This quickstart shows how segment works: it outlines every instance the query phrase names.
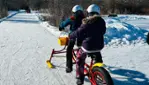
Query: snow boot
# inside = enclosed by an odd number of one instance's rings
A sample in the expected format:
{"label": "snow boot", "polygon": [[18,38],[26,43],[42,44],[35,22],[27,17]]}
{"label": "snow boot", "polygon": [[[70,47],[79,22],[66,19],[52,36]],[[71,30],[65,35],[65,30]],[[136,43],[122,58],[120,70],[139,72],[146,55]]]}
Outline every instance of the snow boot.
{"label": "snow boot", "polygon": [[84,77],[86,76],[81,76],[77,78],[77,83],[76,81],[77,85],[83,85],[84,83]]}
{"label": "snow boot", "polygon": [[72,66],[71,68],[67,67],[66,69],[66,73],[71,73],[73,69],[72,70]]}

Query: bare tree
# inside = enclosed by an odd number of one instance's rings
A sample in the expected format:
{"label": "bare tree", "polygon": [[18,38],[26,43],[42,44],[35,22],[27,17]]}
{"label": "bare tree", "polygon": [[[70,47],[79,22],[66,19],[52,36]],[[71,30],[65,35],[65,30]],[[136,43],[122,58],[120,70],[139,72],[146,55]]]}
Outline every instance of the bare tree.
{"label": "bare tree", "polygon": [[[101,14],[118,13],[145,13],[147,9],[148,11],[149,5],[148,7],[149,0],[7,0],[8,8],[10,7],[11,8],[15,7],[15,8],[19,9],[25,6],[29,6],[30,7],[34,10],[40,10],[40,12],[49,14],[51,16],[43,16],[53,25],[58,26],[58,25],[62,18],[65,19],[65,18],[70,16],[71,14],[71,10],[73,6],[77,4],[81,5],[84,9],[85,10],[89,5],[94,3],[95,4],[99,5],[101,9]],[[3,0],[0,0],[1,1]]]}
{"label": "bare tree", "polygon": [[0,0],[0,18],[7,16],[7,10],[5,2],[5,0]]}

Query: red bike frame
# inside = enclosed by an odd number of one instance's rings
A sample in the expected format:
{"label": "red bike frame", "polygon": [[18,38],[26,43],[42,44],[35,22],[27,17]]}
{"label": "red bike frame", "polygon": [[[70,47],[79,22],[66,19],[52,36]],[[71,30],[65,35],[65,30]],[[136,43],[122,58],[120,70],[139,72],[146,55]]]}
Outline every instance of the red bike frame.
{"label": "red bike frame", "polygon": [[[92,67],[93,67],[94,61],[92,58],[90,63],[90,65],[86,63],[84,64],[84,72],[85,74],[84,75],[87,76],[92,85],[96,85],[96,82],[94,78],[94,74],[92,73]],[[74,55],[72,59],[73,59],[73,61],[76,63],[76,58],[81,55],[78,55],[78,52],[79,52],[80,48],[79,49],[73,50],[73,54]],[[75,51],[76,51],[76,54],[75,54]],[[77,54],[77,55],[76,54]],[[78,55],[78,56],[77,55]],[[86,69],[87,68],[87,69]]]}
{"label": "red bike frame", "polygon": [[[93,64],[94,60],[92,58],[90,64],[90,65],[86,63],[85,62],[84,69],[85,74],[86,72],[85,76],[87,76],[92,85],[96,85],[96,83],[94,79],[94,74],[92,73],[92,69],[94,62]],[[65,45],[64,48],[60,50],[56,51],[57,50],[53,49],[49,60],[51,62],[52,59],[54,54],[66,53],[66,49],[65,51],[66,47]],[[78,54],[78,53],[80,49],[80,48],[76,49],[73,49],[73,53],[72,51],[73,55],[72,59],[74,62],[75,65],[76,63],[76,58],[79,57],[75,54]],[[75,52],[76,52],[77,53],[75,53]],[[79,55],[79,56],[80,56],[81,55]]]}

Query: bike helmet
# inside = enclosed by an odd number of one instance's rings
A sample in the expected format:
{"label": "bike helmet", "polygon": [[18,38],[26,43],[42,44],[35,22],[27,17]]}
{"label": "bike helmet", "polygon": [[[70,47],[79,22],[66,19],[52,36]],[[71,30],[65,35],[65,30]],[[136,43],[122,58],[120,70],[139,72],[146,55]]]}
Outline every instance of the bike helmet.
{"label": "bike helmet", "polygon": [[100,7],[98,5],[94,4],[90,5],[87,9],[87,12],[90,13],[95,12],[99,14],[100,14]]}
{"label": "bike helmet", "polygon": [[80,10],[81,11],[83,11],[83,9],[80,5],[76,5],[72,8],[72,12],[74,12],[74,13]]}

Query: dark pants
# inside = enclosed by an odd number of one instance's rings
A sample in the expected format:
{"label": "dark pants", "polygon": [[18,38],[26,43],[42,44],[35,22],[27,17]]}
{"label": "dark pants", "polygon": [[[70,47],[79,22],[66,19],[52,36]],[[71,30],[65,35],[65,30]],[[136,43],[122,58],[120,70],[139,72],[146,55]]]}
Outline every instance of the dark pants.
{"label": "dark pants", "polygon": [[149,46],[149,32],[147,35],[147,40],[146,40]]}
{"label": "dark pants", "polygon": [[[78,55],[77,53],[77,58],[76,69],[76,73],[77,77],[80,77],[83,83],[84,81],[84,68],[85,60],[87,56],[87,53],[85,52],[81,49],[80,48]],[[95,56],[95,62],[98,62],[103,63],[102,57],[100,52],[96,52],[98,53],[92,53],[88,55]]]}
{"label": "dark pants", "polygon": [[74,40],[69,40],[67,48],[66,59],[66,65],[68,68],[72,68],[72,64],[73,66],[72,61],[72,56],[73,58],[72,52],[75,42]]}

